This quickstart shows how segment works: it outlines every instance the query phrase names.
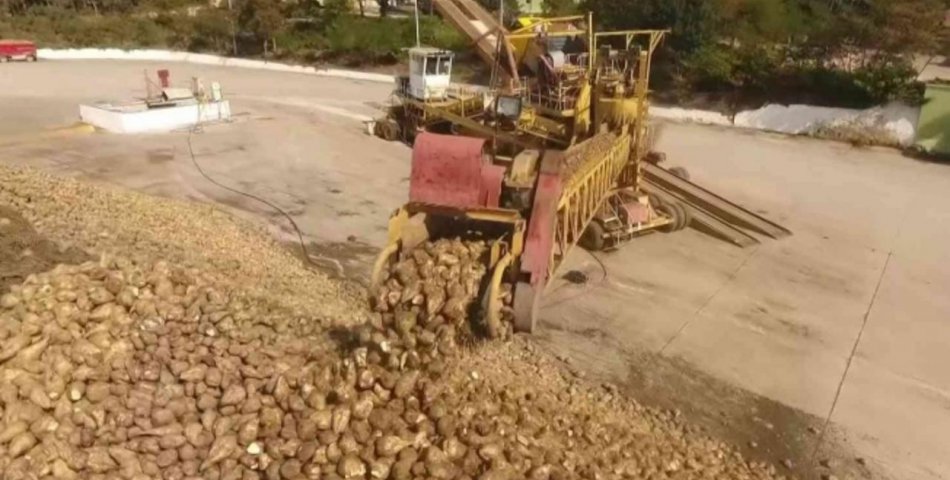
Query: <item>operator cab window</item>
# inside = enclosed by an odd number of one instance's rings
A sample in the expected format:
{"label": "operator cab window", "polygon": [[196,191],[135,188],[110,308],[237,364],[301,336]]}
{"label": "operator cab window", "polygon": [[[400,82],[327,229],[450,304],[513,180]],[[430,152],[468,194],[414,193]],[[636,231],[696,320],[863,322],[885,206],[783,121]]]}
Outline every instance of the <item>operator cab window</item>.
{"label": "operator cab window", "polygon": [[432,56],[425,59],[425,71],[426,75],[449,75],[451,70],[451,57],[447,56]]}
{"label": "operator cab window", "polygon": [[426,57],[426,75],[434,75],[438,74],[438,61],[439,61],[438,57]]}
{"label": "operator cab window", "polygon": [[439,75],[449,75],[451,71],[451,67],[452,59],[450,56],[445,56],[440,58],[439,65]]}

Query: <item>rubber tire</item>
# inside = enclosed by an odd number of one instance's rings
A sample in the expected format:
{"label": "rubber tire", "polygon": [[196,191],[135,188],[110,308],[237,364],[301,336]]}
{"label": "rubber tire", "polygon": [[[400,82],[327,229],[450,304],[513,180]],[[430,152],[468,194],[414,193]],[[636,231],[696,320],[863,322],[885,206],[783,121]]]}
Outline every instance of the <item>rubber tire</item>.
{"label": "rubber tire", "polygon": [[687,228],[690,227],[692,220],[692,215],[690,210],[684,204],[683,206],[684,218],[682,230]]}
{"label": "rubber tire", "polygon": [[399,124],[392,120],[389,125],[390,125],[390,134],[389,141],[395,141],[399,140],[400,136],[400,128]]}
{"label": "rubber tire", "polygon": [[671,233],[677,230],[680,214],[672,204],[666,203],[661,203],[656,206],[656,211],[667,216],[672,218],[672,223],[667,224],[659,228],[659,230],[665,233]]}
{"label": "rubber tire", "polygon": [[540,307],[540,301],[541,297],[540,292],[536,292],[534,286],[526,282],[518,282],[515,287],[513,300],[514,320],[514,330],[518,332],[530,334],[534,332]]}
{"label": "rubber tire", "polygon": [[394,122],[390,120],[379,121],[375,126],[374,131],[379,138],[388,141],[394,141],[399,138],[398,125]]}
{"label": "rubber tire", "polygon": [[680,202],[676,202],[671,205],[676,211],[676,226],[675,231],[679,231],[685,229],[691,220],[688,212],[684,206]]}
{"label": "rubber tire", "polygon": [[683,167],[679,166],[675,166],[668,169],[669,172],[676,176],[685,180],[690,180],[690,175],[687,169]]}
{"label": "rubber tire", "polygon": [[579,241],[579,245],[589,251],[594,252],[602,251],[605,247],[606,242],[604,237],[605,229],[599,220],[593,219],[585,229]]}

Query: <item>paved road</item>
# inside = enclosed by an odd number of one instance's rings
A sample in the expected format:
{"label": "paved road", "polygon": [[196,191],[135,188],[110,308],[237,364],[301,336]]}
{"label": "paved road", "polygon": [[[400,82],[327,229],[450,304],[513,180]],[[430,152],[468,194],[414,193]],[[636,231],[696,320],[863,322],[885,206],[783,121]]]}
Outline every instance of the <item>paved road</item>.
{"label": "paved road", "polygon": [[[848,444],[876,470],[901,479],[950,479],[950,316],[950,250],[945,239],[950,237],[950,166],[913,161],[889,150],[858,150],[840,144],[689,125],[669,125],[659,143],[673,164],[687,165],[696,181],[793,229],[793,237],[743,251],[692,231],[645,237],[617,252],[595,258],[580,250],[571,256],[567,268],[586,271],[592,280],[583,286],[560,281],[547,297],[541,339],[551,348],[594,374],[622,380],[637,368],[628,360],[632,351],[685,360],[691,368],[799,410],[819,420],[828,419],[845,433]],[[222,82],[238,116],[233,124],[208,127],[191,138],[199,163],[217,179],[274,201],[296,218],[318,255],[337,257],[352,275],[364,273],[373,248],[384,241],[386,215],[406,197],[409,149],[367,137],[358,119],[374,113],[373,103],[385,102],[390,85],[232,69],[171,65],[173,78],[185,81],[193,75]],[[99,134],[0,147],[0,159],[123,186],[158,195],[218,203],[250,217],[267,219],[277,232],[290,238],[288,227],[267,208],[221,190],[202,179],[191,165],[185,133],[121,137]],[[143,93],[142,70],[161,66],[147,63],[89,62],[41,62],[0,68],[0,106],[18,114],[0,116],[0,137],[74,122],[79,101],[122,100]],[[805,441],[807,451],[818,439]]]}
{"label": "paved road", "polygon": [[[572,297],[580,287],[566,284],[547,300],[558,305],[550,310],[548,320],[555,328],[576,332],[590,327],[625,341],[614,349],[641,348],[684,359],[717,377],[844,426],[855,449],[899,479],[950,479],[950,372],[944,366],[950,357],[950,253],[946,240],[950,234],[950,166],[913,161],[888,150],[857,150],[845,145],[681,124],[669,129],[660,144],[672,162],[686,166],[697,181],[771,217],[794,231],[794,236],[745,250],[715,244],[695,233],[645,239],[603,259],[608,277],[591,295],[558,304],[557,296]],[[610,343],[597,341],[591,345],[569,347],[584,359],[587,348],[603,356]],[[598,266],[582,256],[575,256],[575,267],[596,273]]]}

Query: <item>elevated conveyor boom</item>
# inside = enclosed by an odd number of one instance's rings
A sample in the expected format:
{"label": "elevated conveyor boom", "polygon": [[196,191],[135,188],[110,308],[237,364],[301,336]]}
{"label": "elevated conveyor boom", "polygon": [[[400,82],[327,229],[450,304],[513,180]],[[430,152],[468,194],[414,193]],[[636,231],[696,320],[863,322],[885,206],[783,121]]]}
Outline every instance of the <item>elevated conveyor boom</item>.
{"label": "elevated conveyor boom", "polygon": [[[657,165],[646,163],[643,166],[644,179],[656,189],[661,189],[686,204],[716,218],[723,222],[747,229],[774,239],[778,239],[791,235],[791,231],[782,226],[728,200]],[[741,245],[741,242],[733,242]]]}
{"label": "elevated conveyor boom", "polygon": [[[480,57],[489,65],[495,65],[498,61],[498,51],[503,50],[512,51],[507,42],[499,47],[499,40],[503,35],[508,33],[495,17],[490,14],[474,0],[433,0],[434,7],[445,19],[472,41]],[[512,65],[503,65],[502,72],[508,79],[516,72],[516,67]]]}

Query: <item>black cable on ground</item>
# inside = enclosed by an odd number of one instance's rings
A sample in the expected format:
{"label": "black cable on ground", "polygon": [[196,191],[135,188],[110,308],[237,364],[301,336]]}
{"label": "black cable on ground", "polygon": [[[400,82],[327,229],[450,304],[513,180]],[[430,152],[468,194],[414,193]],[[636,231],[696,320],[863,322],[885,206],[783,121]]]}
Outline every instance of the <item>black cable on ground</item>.
{"label": "black cable on ground", "polygon": [[[583,290],[564,298],[558,299],[550,303],[543,304],[543,307],[549,308],[586,295],[590,293],[591,289],[591,282],[585,282]],[[576,248],[580,248],[586,252],[598,263],[602,271],[602,277],[593,285],[600,285],[608,280],[608,270],[602,260],[595,253],[581,247]],[[560,286],[553,289],[550,293],[551,294],[563,288]]]}
{"label": "black cable on ground", "polygon": [[[301,253],[305,261],[315,266],[320,267],[310,256],[301,230],[293,218],[286,212],[278,206],[271,202],[263,198],[253,194],[241,191],[221,183],[217,181],[206,173],[197,160],[192,141],[193,134],[200,132],[201,112],[201,103],[199,100],[198,107],[198,119],[194,126],[188,130],[188,134],[186,139],[189,153],[192,163],[199,173],[209,182],[225,190],[254,200],[267,206],[286,218],[296,233]],[[328,259],[336,266],[337,274],[340,278],[344,278],[344,272],[342,267],[336,260]]]}

